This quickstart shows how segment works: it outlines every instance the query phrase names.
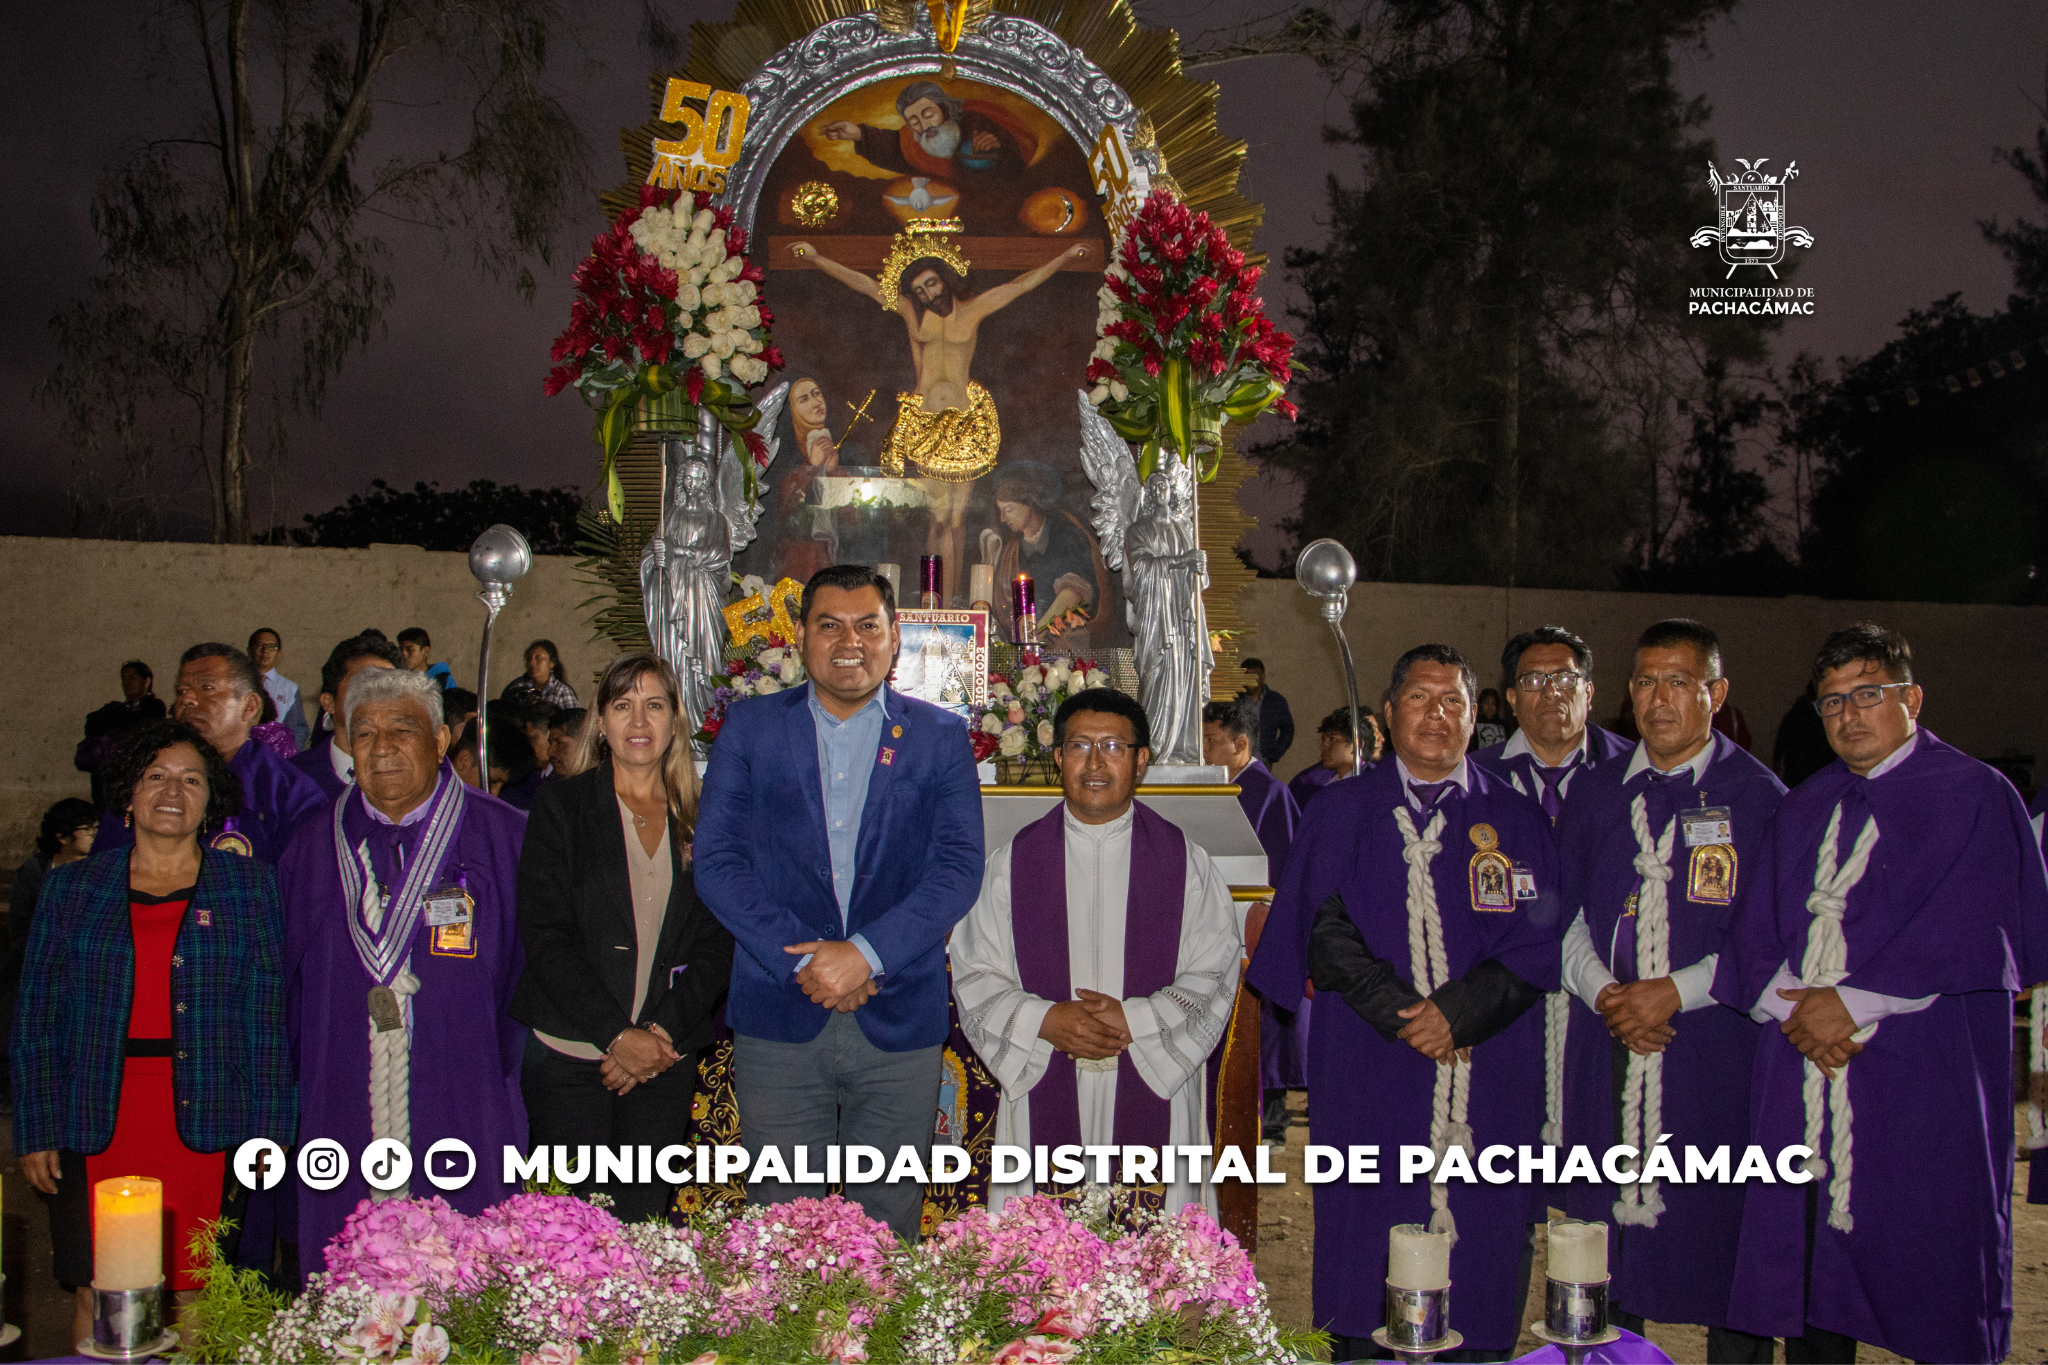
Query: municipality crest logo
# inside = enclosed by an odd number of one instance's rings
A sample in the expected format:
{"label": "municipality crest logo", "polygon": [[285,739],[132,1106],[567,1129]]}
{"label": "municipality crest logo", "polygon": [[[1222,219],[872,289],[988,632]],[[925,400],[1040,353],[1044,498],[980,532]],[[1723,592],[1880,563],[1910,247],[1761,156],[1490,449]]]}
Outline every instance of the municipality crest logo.
{"label": "municipality crest logo", "polygon": [[1772,176],[1762,169],[1767,158],[1751,161],[1735,158],[1744,171],[1724,179],[1710,161],[1710,184],[1718,195],[1719,226],[1701,227],[1690,240],[1694,249],[1718,241],[1720,258],[1730,266],[1729,278],[1742,266],[1760,266],[1777,279],[1776,265],[1783,262],[1787,245],[1810,249],[1814,239],[1806,229],[1788,224],[1785,194],[1790,181],[1798,175],[1796,160],[1780,175]]}

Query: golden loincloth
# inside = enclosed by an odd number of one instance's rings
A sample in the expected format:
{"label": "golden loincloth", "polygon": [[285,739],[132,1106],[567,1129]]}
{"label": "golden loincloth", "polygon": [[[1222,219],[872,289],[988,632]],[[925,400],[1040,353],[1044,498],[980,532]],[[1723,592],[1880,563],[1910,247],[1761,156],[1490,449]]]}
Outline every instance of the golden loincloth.
{"label": "golden loincloth", "polygon": [[994,468],[1001,440],[997,410],[987,390],[977,382],[968,381],[969,406],[964,409],[950,408],[926,413],[921,395],[914,392],[899,393],[898,415],[882,453],[882,468],[891,475],[903,475],[906,463],[914,464],[919,475],[945,482],[972,482]]}

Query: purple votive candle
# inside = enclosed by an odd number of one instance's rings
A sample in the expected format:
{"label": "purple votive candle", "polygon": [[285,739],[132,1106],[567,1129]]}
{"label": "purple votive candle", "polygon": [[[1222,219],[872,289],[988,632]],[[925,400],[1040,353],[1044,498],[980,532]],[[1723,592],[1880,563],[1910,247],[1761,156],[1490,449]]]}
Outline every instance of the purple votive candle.
{"label": "purple votive candle", "polygon": [[1035,637],[1035,584],[1031,575],[1019,574],[1013,580],[1012,606],[1016,622],[1017,643],[1022,644],[1030,643]]}
{"label": "purple votive candle", "polygon": [[925,600],[922,604],[929,607],[943,606],[943,558],[936,555],[922,555],[920,559],[920,571],[921,593]]}

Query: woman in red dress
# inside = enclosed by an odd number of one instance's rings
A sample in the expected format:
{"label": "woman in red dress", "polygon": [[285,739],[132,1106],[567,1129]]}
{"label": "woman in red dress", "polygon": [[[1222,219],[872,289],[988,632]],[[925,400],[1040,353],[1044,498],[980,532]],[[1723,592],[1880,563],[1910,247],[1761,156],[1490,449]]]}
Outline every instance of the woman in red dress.
{"label": "woman in red dress", "polygon": [[271,869],[239,855],[204,849],[201,834],[239,808],[239,784],[219,756],[190,725],[165,720],[133,731],[107,772],[109,799],[121,803],[136,834],[133,849],[112,849],[53,873],[42,893],[26,953],[13,1054],[16,1147],[31,1185],[50,1197],[57,1279],[77,1290],[74,1339],[89,1336],[93,1266],[92,1189],[100,1180],[141,1175],[163,1183],[165,1282],[181,1307],[196,1296],[208,1255],[189,1244],[202,1223],[221,1217],[227,1151],[247,1137],[269,1137],[285,1146],[294,1138],[295,1102],[284,1052],[280,906]]}

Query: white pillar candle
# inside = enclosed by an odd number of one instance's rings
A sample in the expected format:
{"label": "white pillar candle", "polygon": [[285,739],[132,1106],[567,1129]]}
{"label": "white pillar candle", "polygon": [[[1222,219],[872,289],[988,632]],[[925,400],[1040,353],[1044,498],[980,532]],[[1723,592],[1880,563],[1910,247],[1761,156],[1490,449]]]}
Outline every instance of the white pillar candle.
{"label": "white pillar candle", "polygon": [[94,1286],[104,1291],[145,1289],[164,1280],[162,1186],[158,1180],[141,1177],[123,1177],[99,1181],[94,1190]]}
{"label": "white pillar candle", "polygon": [[1449,1268],[1451,1236],[1448,1232],[1432,1233],[1420,1224],[1402,1224],[1390,1228],[1389,1268],[1387,1282],[1397,1288],[1409,1290],[1436,1290],[1448,1288],[1450,1283]]}
{"label": "white pillar candle", "polygon": [[994,566],[986,564],[970,565],[970,606],[980,606],[985,609],[992,608],[993,598]]}
{"label": "white pillar candle", "polygon": [[1572,1283],[1592,1284],[1608,1280],[1607,1255],[1608,1229],[1606,1223],[1564,1220],[1548,1225],[1548,1278]]}

